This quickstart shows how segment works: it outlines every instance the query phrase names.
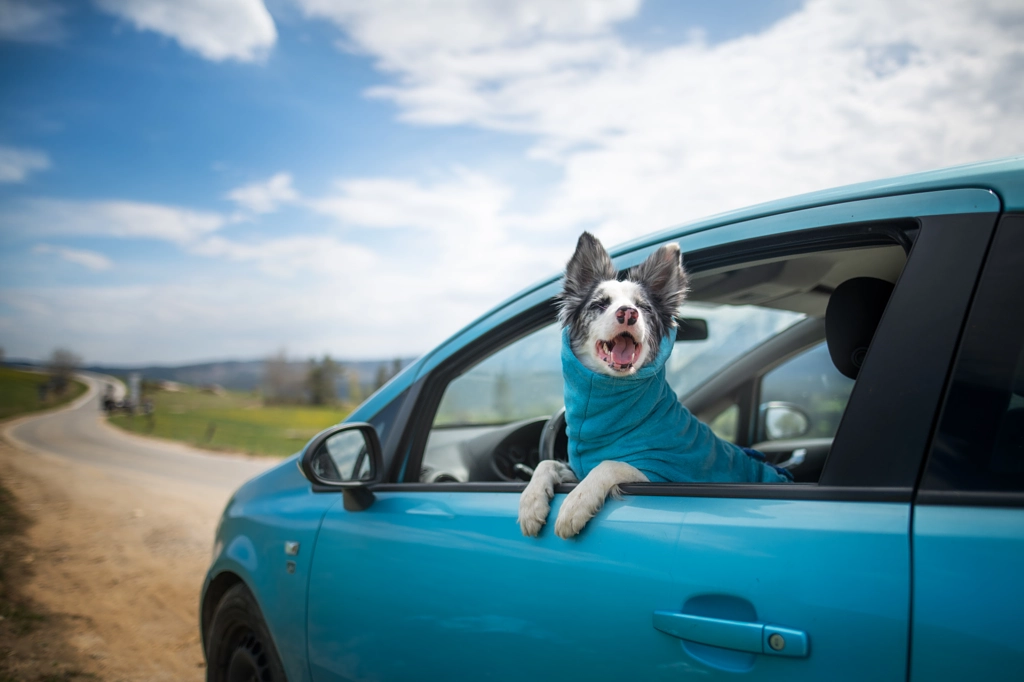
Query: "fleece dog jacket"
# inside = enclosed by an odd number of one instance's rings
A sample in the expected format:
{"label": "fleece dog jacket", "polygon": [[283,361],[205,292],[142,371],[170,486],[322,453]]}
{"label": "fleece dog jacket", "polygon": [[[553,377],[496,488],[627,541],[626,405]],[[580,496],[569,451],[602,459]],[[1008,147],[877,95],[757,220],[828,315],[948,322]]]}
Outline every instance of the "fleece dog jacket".
{"label": "fleece dog jacket", "polygon": [[667,337],[662,340],[658,356],[649,361],[634,374],[626,377],[613,377],[593,372],[578,360],[572,350],[567,330],[563,330],[561,357],[563,373],[570,466],[580,480],[603,460],[626,462],[642,472],[653,482],[733,482],[770,483],[791,481],[790,475],[764,462],[761,453],[739,447],[718,437],[683,406],[666,380],[666,364],[675,344]]}

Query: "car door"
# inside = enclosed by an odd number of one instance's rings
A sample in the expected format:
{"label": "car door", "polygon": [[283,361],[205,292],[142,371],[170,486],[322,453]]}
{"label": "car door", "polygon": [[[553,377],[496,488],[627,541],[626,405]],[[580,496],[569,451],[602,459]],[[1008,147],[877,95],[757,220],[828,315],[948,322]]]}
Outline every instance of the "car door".
{"label": "car door", "polygon": [[[687,673],[703,679],[811,680],[838,679],[902,680],[906,678],[910,604],[910,502],[960,327],[994,221],[990,202],[973,202],[973,214],[922,217],[909,226],[880,226],[873,232],[917,237],[851,397],[819,483],[784,486],[651,484],[624,486],[626,498],[611,501],[579,538],[564,542],[547,530],[538,538],[521,537],[516,521],[520,483],[418,483],[424,449],[439,401],[453,377],[502,341],[487,335],[427,373],[408,431],[404,482],[377,486],[375,503],[363,512],[348,512],[338,503],[325,515],[310,569],[309,652],[313,680],[485,679],[520,680],[532,676],[601,679],[675,679]],[[742,246],[703,232],[681,240],[692,268],[708,267],[739,252],[752,260],[791,250],[826,248],[876,228],[808,229],[782,234],[769,224],[762,239],[745,225]],[[624,268],[645,254],[625,254],[616,263]],[[551,519],[565,496],[557,495]]]}
{"label": "car door", "polygon": [[914,584],[911,680],[957,679],[1020,680],[1024,672],[1024,582],[1021,578],[1024,567],[1024,307],[1020,301],[1024,286],[1024,215],[1002,217],[970,313],[914,512]]}

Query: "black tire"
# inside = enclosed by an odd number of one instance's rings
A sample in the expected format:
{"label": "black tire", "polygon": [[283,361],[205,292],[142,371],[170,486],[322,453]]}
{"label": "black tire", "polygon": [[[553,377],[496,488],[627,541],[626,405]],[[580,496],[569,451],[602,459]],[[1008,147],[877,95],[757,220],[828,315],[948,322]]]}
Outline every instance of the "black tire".
{"label": "black tire", "polygon": [[288,682],[284,670],[255,598],[242,582],[226,590],[217,607],[212,620],[207,650],[207,682]]}

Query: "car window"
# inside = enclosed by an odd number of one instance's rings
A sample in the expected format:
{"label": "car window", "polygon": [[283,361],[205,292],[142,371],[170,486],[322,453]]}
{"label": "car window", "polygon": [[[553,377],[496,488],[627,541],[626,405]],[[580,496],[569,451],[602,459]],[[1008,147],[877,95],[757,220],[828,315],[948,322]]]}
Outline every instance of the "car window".
{"label": "car window", "polygon": [[563,405],[563,387],[560,358],[560,331],[557,324],[550,324],[503,348],[474,366],[452,381],[446,388],[434,420],[434,427],[444,426],[449,427],[488,424],[503,424],[532,417],[551,415]]}
{"label": "car window", "polygon": [[716,417],[707,424],[717,436],[730,442],[736,443],[739,435],[739,422],[740,412],[739,405],[734,402],[725,409]]}
{"label": "car window", "polygon": [[698,318],[707,321],[708,338],[700,341],[685,341],[677,343],[666,366],[667,381],[679,396],[683,396],[732,363],[738,358],[763,342],[806,317],[801,313],[749,305],[721,305],[693,303],[682,306],[680,317]]}
{"label": "car window", "polygon": [[1020,302],[1020,292],[1024,291],[1024,230],[1004,227],[996,235],[967,323],[923,483],[925,489],[982,492],[1024,492],[1024,309]]}
{"label": "car window", "polygon": [[[810,430],[801,435],[826,439],[834,435],[854,383],[839,376],[820,341],[824,333],[822,324],[808,324],[823,318],[829,291],[846,279],[860,275],[881,275],[893,281],[906,257],[900,247],[886,246],[794,255],[794,267],[776,258],[766,267],[759,263],[695,275],[692,280],[694,300],[681,308],[679,317],[706,322],[707,334],[681,335],[666,366],[666,379],[673,390],[722,438],[744,445],[754,443],[759,397],[754,391],[764,377],[763,400],[794,404],[810,417]],[[416,466],[421,483],[527,481],[539,460],[541,440],[547,421],[563,407],[560,327],[554,320],[479,360],[442,386],[431,389],[441,395]],[[565,457],[567,439],[563,428],[554,439],[555,457]],[[777,366],[779,359],[806,348],[809,342],[817,346]],[[812,477],[815,481],[829,448],[824,446]],[[772,461],[784,459],[787,453],[771,452]],[[751,299],[763,300],[771,304],[753,305]]]}
{"label": "car window", "polygon": [[[782,403],[794,406],[808,416],[808,425],[804,438],[833,438],[837,431],[855,382],[838,371],[832,361],[825,343],[823,342],[797,355],[765,374],[761,382],[761,390],[758,403],[763,411],[767,404]],[[758,441],[771,440],[762,423],[759,427]]]}
{"label": "car window", "polygon": [[[563,407],[563,384],[560,358],[561,328],[553,322],[509,344],[461,373],[446,386],[426,442],[420,472],[424,482],[464,482],[527,479],[539,456],[539,440],[545,421]],[[680,316],[706,320],[708,327],[707,339],[677,342],[666,369],[668,382],[679,395],[699,385],[772,336],[807,317],[803,314],[754,306],[709,305],[700,303],[683,306]],[[737,440],[737,412],[727,410],[711,424],[725,439]]]}
{"label": "car window", "polygon": [[436,483],[527,480],[538,460],[540,434],[546,420],[563,406],[563,386],[560,357],[561,334],[558,324],[551,323],[502,348],[463,372],[446,386],[427,439],[420,469],[420,481]]}

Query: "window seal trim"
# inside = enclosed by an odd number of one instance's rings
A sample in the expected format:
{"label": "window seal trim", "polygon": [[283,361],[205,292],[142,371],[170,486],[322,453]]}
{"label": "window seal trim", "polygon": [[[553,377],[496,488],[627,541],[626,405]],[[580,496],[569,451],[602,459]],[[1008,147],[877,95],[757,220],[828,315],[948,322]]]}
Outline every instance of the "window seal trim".
{"label": "window seal trim", "polygon": [[917,494],[915,504],[925,506],[959,506],[982,507],[1024,507],[1024,492],[1004,491],[982,491],[934,490],[920,489]]}
{"label": "window seal trim", "polygon": [[[622,484],[620,488],[624,494],[637,497],[676,497],[738,499],[769,499],[850,502],[878,502],[911,503],[914,491],[910,488],[834,486],[819,486],[815,484],[748,484],[726,483],[719,484],[697,483],[646,483],[642,484]],[[526,486],[526,482],[497,482],[437,483],[408,482],[404,483],[383,483],[372,486],[373,492],[407,492],[440,493],[462,492],[473,493],[522,493]],[[562,484],[555,487],[555,494],[566,494],[572,491],[578,484]]]}

